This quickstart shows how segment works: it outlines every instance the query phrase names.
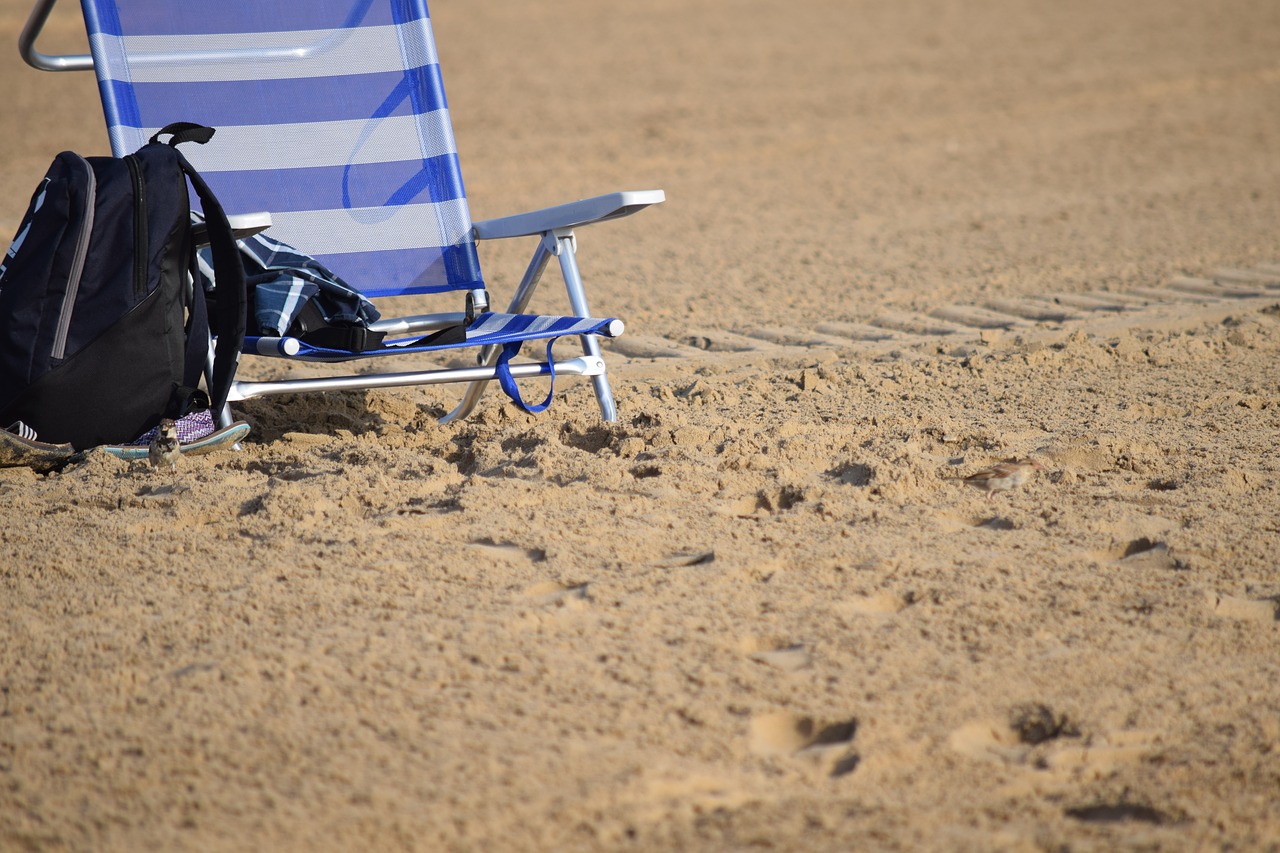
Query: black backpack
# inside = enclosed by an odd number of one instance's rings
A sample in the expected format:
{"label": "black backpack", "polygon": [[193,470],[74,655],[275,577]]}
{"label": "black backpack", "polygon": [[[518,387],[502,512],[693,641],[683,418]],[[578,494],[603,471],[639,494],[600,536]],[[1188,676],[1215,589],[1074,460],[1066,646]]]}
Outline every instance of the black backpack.
{"label": "black backpack", "polygon": [[[205,143],[214,130],[183,123],[166,126],[137,152],[124,158],[82,157],[69,151],[58,155],[36,191],[16,237],[0,267],[0,428],[19,420],[35,430],[41,441],[71,444],[78,449],[132,441],[167,417],[177,418],[205,405],[219,412],[225,404],[245,334],[245,277],[231,229],[216,197],[175,146],[186,141]],[[195,256],[188,179],[201,200],[218,281],[217,301],[206,305],[203,289],[191,284]],[[208,359],[208,337],[211,327],[218,337],[207,397],[196,389]]]}

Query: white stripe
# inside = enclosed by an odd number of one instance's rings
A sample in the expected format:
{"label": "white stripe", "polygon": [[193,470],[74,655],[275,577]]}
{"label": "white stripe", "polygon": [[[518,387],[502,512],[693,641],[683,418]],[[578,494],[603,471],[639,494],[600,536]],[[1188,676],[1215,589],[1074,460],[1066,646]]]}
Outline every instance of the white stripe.
{"label": "white stripe", "polygon": [[307,78],[404,70],[401,62],[408,61],[411,67],[438,63],[430,20],[419,20],[404,24],[330,30],[171,36],[118,36],[98,34],[91,38],[91,49],[99,68],[106,68],[111,77],[136,83],[157,82],[203,82]]}
{"label": "white stripe", "polygon": [[[291,286],[285,302],[279,312],[277,322],[289,318],[291,319],[298,309],[299,304],[302,300],[302,286]],[[281,329],[282,332],[287,330]]]}
{"label": "white stripe", "polygon": [[[395,116],[377,120],[360,120],[251,126],[219,126],[209,144],[185,146],[183,151],[196,169],[202,172],[226,172],[336,166],[418,160],[457,153],[447,109],[418,116]],[[132,153],[161,128],[138,129],[116,126],[109,129],[114,152]]]}
{"label": "white stripe", "polygon": [[121,158],[134,152],[147,143],[148,137],[147,133],[142,129],[119,125],[115,125],[108,128],[112,152],[114,156]]}
{"label": "white stripe", "polygon": [[471,242],[470,210],[462,199],[448,202],[415,204],[392,208],[363,208],[273,213],[272,231],[276,238],[295,246],[303,246],[313,255],[453,246]]}
{"label": "white stripe", "polygon": [[[479,335],[493,335],[501,333],[518,318],[523,315],[500,314],[494,313],[489,316],[477,327],[473,331]],[[535,324],[539,321],[534,321]]]}
{"label": "white stripe", "polygon": [[[521,315],[499,314],[494,313],[473,330],[473,336],[488,336],[501,334]],[[536,319],[520,331],[520,335],[533,337],[546,331],[566,317],[555,315],[538,315]],[[569,336],[591,329],[599,320],[590,318],[581,318],[573,324],[558,331],[558,335]]]}

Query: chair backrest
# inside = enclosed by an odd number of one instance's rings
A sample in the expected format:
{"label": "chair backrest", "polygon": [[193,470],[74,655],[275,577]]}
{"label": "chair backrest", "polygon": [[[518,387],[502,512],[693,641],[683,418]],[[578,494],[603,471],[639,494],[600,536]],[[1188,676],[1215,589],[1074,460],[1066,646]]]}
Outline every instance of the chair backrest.
{"label": "chair backrest", "polygon": [[184,152],[211,185],[229,213],[272,212],[272,236],[317,257],[370,296],[483,288],[466,197],[425,0],[81,0],[114,154],[120,157],[137,149],[158,129],[174,121],[190,121],[218,129],[210,144],[184,146]]}

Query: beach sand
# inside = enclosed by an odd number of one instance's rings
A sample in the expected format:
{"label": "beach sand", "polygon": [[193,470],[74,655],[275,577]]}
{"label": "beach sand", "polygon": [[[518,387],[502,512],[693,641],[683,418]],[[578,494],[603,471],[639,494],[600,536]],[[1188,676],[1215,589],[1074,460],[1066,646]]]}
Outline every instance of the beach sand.
{"label": "beach sand", "polygon": [[[945,850],[1278,849],[1280,807],[1280,6],[1269,0],[866,2],[862,0],[520,4],[436,2],[433,15],[474,217],[497,216],[618,189],[665,188],[664,206],[578,232],[593,313],[624,318],[629,333],[609,346],[620,421],[602,425],[586,382],[570,380],[550,412],[526,417],[493,390],[470,422],[438,427],[458,391],[440,387],[257,400],[236,410],[255,429],[242,450],[186,459],[175,477],[97,454],[56,474],[0,470],[0,850]],[[49,160],[61,149],[107,153],[92,78],[30,71],[9,48],[0,57],[8,105],[0,130],[0,232],[8,240]],[[952,479],[1022,456],[1046,465],[1025,487],[993,496]],[[481,248],[492,290],[505,299],[533,246],[524,241]],[[45,50],[79,49],[77,12],[57,9]],[[1,0],[0,43],[14,44],[27,3]],[[540,310],[567,307],[549,274]],[[280,365],[246,362],[244,375],[284,375]]]}

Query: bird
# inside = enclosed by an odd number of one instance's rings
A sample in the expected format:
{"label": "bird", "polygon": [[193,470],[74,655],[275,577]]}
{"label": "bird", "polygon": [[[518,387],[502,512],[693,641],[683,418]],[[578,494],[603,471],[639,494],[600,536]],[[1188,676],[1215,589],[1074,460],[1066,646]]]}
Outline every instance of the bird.
{"label": "bird", "polygon": [[989,499],[993,499],[996,492],[1007,491],[1021,486],[1037,473],[1044,470],[1044,466],[1039,462],[1029,459],[1020,461],[1006,460],[991,467],[966,476],[949,477],[945,479],[959,480],[973,487],[987,491]]}
{"label": "bird", "polygon": [[160,421],[155,438],[151,442],[148,449],[148,455],[151,466],[156,469],[167,466],[171,472],[176,470],[178,461],[181,456],[181,449],[175,422],[171,419],[165,418]]}

